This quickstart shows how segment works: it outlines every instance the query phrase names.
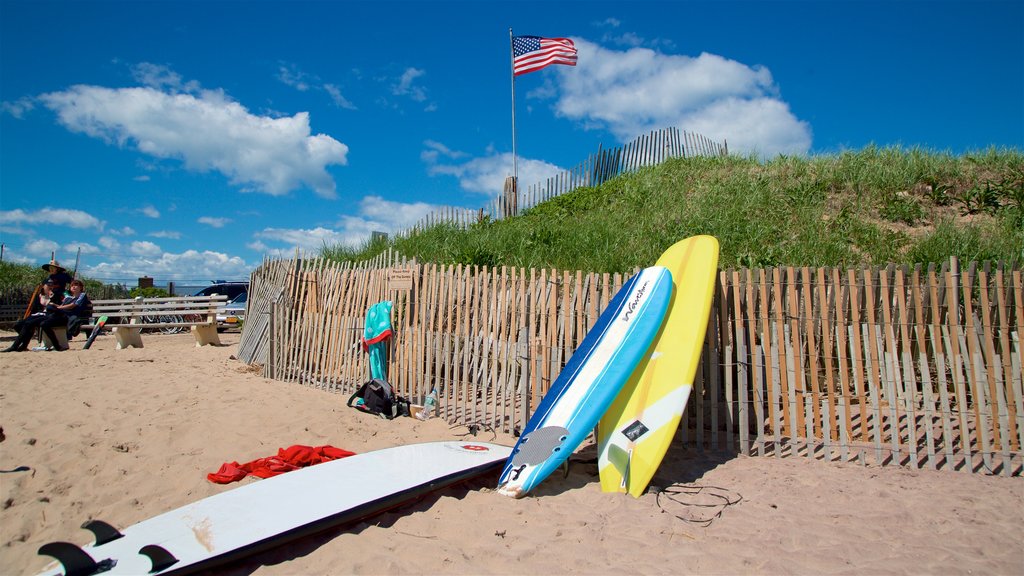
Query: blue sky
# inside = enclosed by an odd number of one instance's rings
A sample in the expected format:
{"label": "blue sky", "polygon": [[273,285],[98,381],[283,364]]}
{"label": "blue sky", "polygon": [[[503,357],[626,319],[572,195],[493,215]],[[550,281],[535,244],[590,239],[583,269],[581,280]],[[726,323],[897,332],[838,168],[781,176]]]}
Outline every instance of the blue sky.
{"label": "blue sky", "polygon": [[148,276],[189,284],[244,278],[265,256],[317,250],[325,243],[360,244],[373,230],[402,231],[438,205],[478,208],[497,195],[512,169],[509,32],[575,39],[579,66],[554,66],[516,78],[519,185],[524,188],[583,160],[600,146],[615,147],[653,129],[674,126],[728,143],[734,153],[815,155],[879,145],[918,146],[957,153],[993,146],[1024,149],[1024,2],[855,1],[721,2],[394,2],[88,1],[70,2],[0,0],[0,235],[6,260],[44,263],[53,251],[70,269],[80,248],[80,274],[110,281]]}

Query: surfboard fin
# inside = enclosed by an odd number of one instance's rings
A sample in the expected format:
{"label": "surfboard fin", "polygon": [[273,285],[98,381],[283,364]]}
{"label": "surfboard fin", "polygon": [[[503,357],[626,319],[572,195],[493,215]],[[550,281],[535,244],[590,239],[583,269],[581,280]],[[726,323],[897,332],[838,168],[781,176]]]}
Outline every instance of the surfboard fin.
{"label": "surfboard fin", "polygon": [[140,549],[139,553],[148,557],[152,563],[152,568],[149,573],[151,574],[160,572],[180,561],[160,545],[151,544]]}
{"label": "surfboard fin", "polygon": [[95,540],[94,546],[99,546],[118,539],[124,536],[120,532],[109,524],[100,520],[93,519],[83,523],[82,528],[88,530],[94,534]]}
{"label": "surfboard fin", "polygon": [[110,570],[117,562],[112,559],[107,559],[97,562],[79,546],[66,542],[52,542],[41,546],[38,550],[38,554],[55,558],[62,566],[65,576],[88,576]]}
{"label": "surfboard fin", "polygon": [[622,479],[620,485],[621,490],[625,491],[627,487],[631,468],[631,462],[633,453],[633,449],[631,447],[628,451],[624,470],[622,474]]}
{"label": "surfboard fin", "polygon": [[[631,457],[631,450],[627,452],[624,448],[614,444],[609,444],[607,450],[607,455],[608,463],[618,472],[621,477],[618,489],[619,492],[623,491],[623,487],[626,485]],[[609,487],[607,491],[615,491]]]}

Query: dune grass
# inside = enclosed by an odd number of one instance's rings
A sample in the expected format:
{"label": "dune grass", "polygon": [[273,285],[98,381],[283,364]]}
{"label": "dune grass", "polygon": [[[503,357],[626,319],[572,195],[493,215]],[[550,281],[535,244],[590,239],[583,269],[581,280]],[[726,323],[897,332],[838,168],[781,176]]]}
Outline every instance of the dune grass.
{"label": "dune grass", "polygon": [[352,248],[326,246],[322,255],[339,260],[368,260],[391,246],[404,255],[435,263],[570,269],[621,273],[650,264],[673,242],[698,233],[716,236],[721,244],[721,267],[800,266],[843,266],[940,262],[954,255],[963,261],[992,260],[1024,262],[1024,155],[1018,150],[992,149],[959,155],[915,149],[869,147],[862,150],[808,157],[781,156],[765,162],[752,157],[682,158],[613,179],[600,186],[577,189],[503,221],[482,221],[466,229],[441,225],[416,234]]}
{"label": "dune grass", "polygon": [[[39,265],[2,261],[0,265],[0,299],[5,300],[9,299],[20,302],[28,297],[37,285],[45,281],[48,275]],[[99,297],[112,298],[127,294],[127,290],[117,285],[105,285],[99,281],[84,277],[80,277],[84,284],[86,292],[93,298]]]}

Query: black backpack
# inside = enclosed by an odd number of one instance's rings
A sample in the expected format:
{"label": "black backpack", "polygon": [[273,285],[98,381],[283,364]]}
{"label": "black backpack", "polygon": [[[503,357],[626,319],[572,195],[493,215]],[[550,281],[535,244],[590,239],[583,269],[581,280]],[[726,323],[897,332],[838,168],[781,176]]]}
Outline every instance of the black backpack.
{"label": "black backpack", "polygon": [[401,397],[394,394],[391,385],[378,377],[365,382],[349,399],[346,405],[368,413],[375,414],[387,419],[392,419],[398,416],[409,416],[409,402]]}

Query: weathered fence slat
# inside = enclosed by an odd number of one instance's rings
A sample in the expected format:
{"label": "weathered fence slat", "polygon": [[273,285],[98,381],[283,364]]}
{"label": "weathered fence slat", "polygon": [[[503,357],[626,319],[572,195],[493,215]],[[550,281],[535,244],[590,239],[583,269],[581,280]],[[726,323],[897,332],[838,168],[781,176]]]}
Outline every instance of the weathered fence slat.
{"label": "weathered fence slat", "polygon": [[[809,320],[812,326],[817,319],[817,326],[815,336],[820,334],[822,359],[824,367],[825,379],[825,385],[823,397],[819,397],[818,387],[815,385],[815,404],[827,411],[824,415],[822,423],[824,448],[824,455],[827,460],[833,460],[834,456],[832,443],[833,439],[838,440],[837,431],[840,424],[837,420],[836,399],[836,388],[833,370],[834,350],[832,339],[832,329],[830,319],[830,309],[825,272],[821,267],[815,270],[815,282],[817,290],[818,304],[819,309],[817,317]],[[808,301],[813,301],[814,292],[810,291]],[[840,459],[845,459],[843,454]],[[808,313],[809,318],[813,315]]]}
{"label": "weathered fence slat", "polygon": [[[751,455],[749,431],[750,410],[751,404],[748,399],[748,384],[750,377],[748,373],[751,357],[748,351],[748,343],[744,329],[744,318],[741,307],[743,290],[748,289],[750,285],[744,285],[739,271],[731,270],[733,292],[731,297],[733,324],[733,340],[735,344],[735,355],[728,360],[736,365],[736,382],[732,382],[732,371],[726,371],[726,394],[732,396],[735,385],[737,400],[737,410],[735,415],[738,435],[738,449],[742,454]],[[723,314],[723,322],[728,322],[728,314]],[[727,403],[731,404],[731,399],[727,399]],[[734,431],[730,426],[730,432]]]}
{"label": "weathered fence slat", "polygon": [[920,266],[915,266],[910,286],[911,292],[911,304],[914,309],[914,334],[917,347],[917,358],[921,379],[922,401],[924,412],[924,429],[928,466],[932,469],[936,469],[936,459],[934,433],[934,425],[935,421],[934,412],[935,405],[934,398],[934,388],[928,364],[924,314],[926,304],[924,297],[926,293],[922,290]]}
{"label": "weathered fence slat", "polygon": [[[747,311],[746,316],[748,349],[749,354],[743,358],[747,363],[749,377],[754,381],[751,392],[751,402],[753,406],[757,453],[758,456],[766,456],[765,435],[765,428],[771,429],[772,424],[766,419],[765,408],[767,404],[764,387],[764,378],[760,377],[764,366],[763,356],[759,352],[761,348],[757,345],[757,320],[758,300],[755,300],[755,284],[753,270],[747,269],[745,274]],[[737,312],[738,318],[741,313]]]}
{"label": "weathered fence slat", "polygon": [[777,457],[781,457],[782,415],[779,409],[778,390],[776,386],[775,369],[776,364],[772,362],[773,356],[771,325],[769,321],[769,313],[770,303],[768,295],[768,279],[766,270],[762,269],[759,272],[759,303],[762,332],[762,366],[767,384],[767,402],[771,418],[772,442],[772,453]]}

